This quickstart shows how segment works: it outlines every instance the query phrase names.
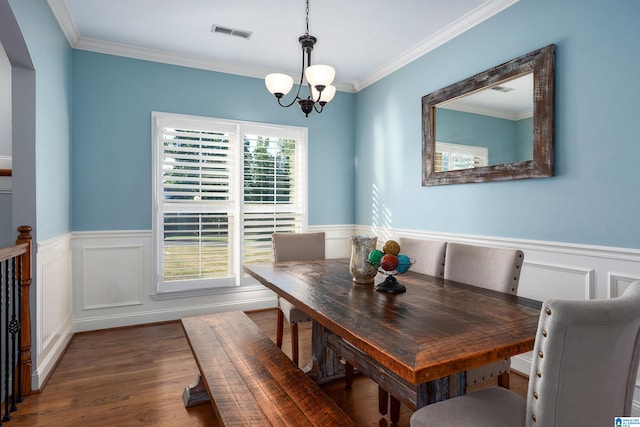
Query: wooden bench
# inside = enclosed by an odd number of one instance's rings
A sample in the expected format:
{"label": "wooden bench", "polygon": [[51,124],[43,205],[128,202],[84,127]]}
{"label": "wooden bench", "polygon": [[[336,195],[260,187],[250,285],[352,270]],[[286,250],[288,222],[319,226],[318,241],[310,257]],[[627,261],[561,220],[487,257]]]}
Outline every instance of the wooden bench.
{"label": "wooden bench", "polygon": [[242,312],[229,312],[182,319],[182,325],[200,372],[200,384],[188,386],[183,397],[187,407],[207,401],[202,395],[206,391],[221,425],[310,426],[355,426],[354,422],[304,372],[299,369],[251,319]]}

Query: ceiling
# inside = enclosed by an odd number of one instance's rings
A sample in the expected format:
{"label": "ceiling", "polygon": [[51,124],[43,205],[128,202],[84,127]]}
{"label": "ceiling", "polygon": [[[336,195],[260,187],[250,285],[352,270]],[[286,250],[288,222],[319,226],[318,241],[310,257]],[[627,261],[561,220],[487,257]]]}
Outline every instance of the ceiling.
{"label": "ceiling", "polygon": [[490,116],[514,121],[528,118],[533,116],[533,93],[534,89],[533,72],[529,73],[507,81],[500,82],[500,83],[462,97],[456,98],[438,105],[438,107],[454,110]]}
{"label": "ceiling", "polygon": [[[297,82],[300,74],[301,52],[298,37],[305,33],[305,1],[300,0],[47,0],[72,47],[82,49],[261,78],[271,72],[282,72],[292,75]],[[369,85],[518,1],[513,0],[310,0],[309,33],[318,38],[312,57],[312,63],[333,65],[336,70],[336,85],[339,90],[355,92]],[[249,39],[210,31],[214,25],[252,33]]]}

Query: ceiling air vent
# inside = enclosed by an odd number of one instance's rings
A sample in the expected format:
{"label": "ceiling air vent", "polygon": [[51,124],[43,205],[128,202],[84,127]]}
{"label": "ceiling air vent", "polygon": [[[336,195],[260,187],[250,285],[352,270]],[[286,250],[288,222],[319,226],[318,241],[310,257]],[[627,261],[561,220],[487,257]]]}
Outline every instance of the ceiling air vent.
{"label": "ceiling air vent", "polygon": [[490,89],[501,92],[505,92],[506,93],[514,90],[515,89],[511,88],[503,86],[495,86]]}
{"label": "ceiling air vent", "polygon": [[220,26],[215,24],[214,23],[210,32],[235,36],[240,37],[246,39],[250,39],[252,32],[243,30],[235,29],[227,27]]}

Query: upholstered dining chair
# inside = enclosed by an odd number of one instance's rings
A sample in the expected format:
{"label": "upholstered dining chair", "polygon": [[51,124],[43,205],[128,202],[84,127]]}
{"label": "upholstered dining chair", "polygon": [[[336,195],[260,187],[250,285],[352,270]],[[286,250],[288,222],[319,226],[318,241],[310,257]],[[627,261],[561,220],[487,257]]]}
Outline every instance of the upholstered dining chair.
{"label": "upholstered dining chair", "polygon": [[629,286],[622,296],[607,300],[572,301],[566,300],[549,300],[542,305],[533,354],[527,399],[501,387],[491,387],[423,407],[412,414],[410,423],[411,427],[434,426],[512,427],[519,426],[563,427],[568,426],[595,427],[614,425],[614,417],[630,416],[640,356],[640,280]]}
{"label": "upholstered dining chair", "polygon": [[[517,249],[497,248],[456,243],[448,243],[445,258],[444,275],[445,279],[464,283],[513,295],[517,294],[520,275],[524,258],[523,252]],[[506,359],[466,371],[466,380],[468,386],[484,382],[494,377],[498,377],[498,385],[509,389],[509,381],[510,359]]]}
{"label": "upholstered dining chair", "polygon": [[[316,232],[314,233],[273,233],[272,239],[274,258],[275,262],[294,261],[301,261],[325,259],[325,232]],[[291,340],[292,360],[298,367],[299,361],[298,332],[298,322],[312,321],[311,319],[287,300],[278,296],[277,332],[276,339],[276,343],[280,349],[282,347],[285,318],[291,329]]]}
{"label": "upholstered dining chair", "polygon": [[[447,243],[444,241],[399,237],[398,242],[402,253],[407,255],[415,261],[411,267],[411,271],[431,276],[442,278],[444,274],[445,262],[445,254]],[[390,417],[393,422],[399,421],[400,403],[394,396],[390,396]],[[387,412],[388,392],[379,386],[379,412],[384,416]]]}
{"label": "upholstered dining chair", "polygon": [[416,261],[409,270],[419,273],[431,276],[439,277],[443,277],[444,273],[445,259],[445,254],[447,243],[444,241],[401,237],[397,240],[402,252]]}

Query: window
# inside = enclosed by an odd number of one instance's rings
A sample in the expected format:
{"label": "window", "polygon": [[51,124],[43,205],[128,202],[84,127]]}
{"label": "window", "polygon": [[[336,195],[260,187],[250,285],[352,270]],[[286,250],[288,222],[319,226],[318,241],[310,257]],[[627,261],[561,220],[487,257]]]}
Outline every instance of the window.
{"label": "window", "polygon": [[300,232],[306,229],[307,215],[307,171],[306,128],[301,128],[178,115],[166,113],[153,113],[154,219],[153,227],[157,294],[229,286],[239,286],[249,279],[242,272],[242,263],[273,260],[271,234],[276,231]]}
{"label": "window", "polygon": [[474,146],[436,142],[436,150],[434,160],[434,168],[435,172],[439,172],[480,167],[488,164],[488,147]]}

